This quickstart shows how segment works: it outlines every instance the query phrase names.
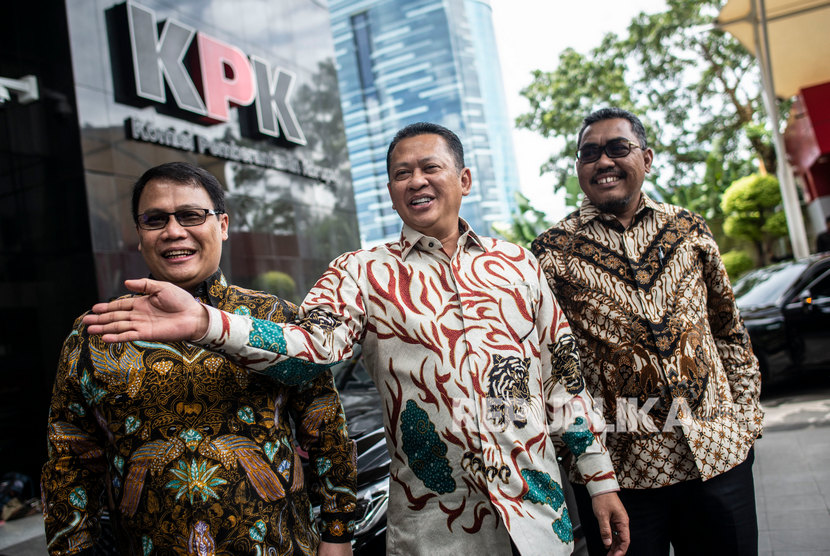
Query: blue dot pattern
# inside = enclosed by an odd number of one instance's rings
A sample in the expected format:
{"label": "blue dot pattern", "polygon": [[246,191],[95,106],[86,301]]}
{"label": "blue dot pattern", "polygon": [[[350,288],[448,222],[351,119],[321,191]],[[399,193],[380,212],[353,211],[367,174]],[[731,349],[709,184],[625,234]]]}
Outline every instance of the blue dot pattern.
{"label": "blue dot pattern", "polygon": [[286,344],[281,326],[273,322],[257,319],[252,320],[253,327],[249,336],[249,344],[254,347],[283,355],[286,355]]}
{"label": "blue dot pattern", "polygon": [[325,371],[332,365],[325,364],[315,364],[299,359],[290,359],[275,364],[263,370],[262,373],[282,384],[288,386],[303,386],[308,384]]}
{"label": "blue dot pattern", "polygon": [[568,431],[562,434],[562,439],[567,445],[575,456],[578,457],[583,454],[586,450],[594,441],[594,433],[586,426],[584,417],[578,417],[571,426]]}
{"label": "blue dot pattern", "polygon": [[536,470],[522,469],[521,475],[528,485],[528,491],[522,499],[538,504],[548,505],[557,511],[562,508],[562,513],[560,518],[552,522],[552,529],[562,542],[568,543],[573,541],[573,534],[571,521],[566,507],[563,508],[565,497],[564,492],[561,487],[549,474]]}
{"label": "blue dot pattern", "polygon": [[[301,386],[309,383],[334,364],[316,364],[298,359],[289,359],[275,364],[263,370],[263,374],[287,386]],[[287,354],[286,343],[282,328],[279,324],[264,320],[252,319],[253,327],[249,335],[249,344],[253,347],[283,355]]]}
{"label": "blue dot pattern", "polygon": [[564,492],[559,484],[547,473],[541,471],[528,469],[522,469],[521,474],[523,478],[528,485],[528,492],[523,496],[523,500],[527,500],[537,504],[549,505],[555,510],[559,510],[562,506],[565,500]]}
{"label": "blue dot pattern", "polygon": [[573,541],[573,529],[567,508],[563,509],[562,517],[552,523],[552,527],[559,539],[566,543],[569,543]]}
{"label": "blue dot pattern", "polygon": [[409,467],[428,489],[441,494],[454,492],[457,485],[452,476],[452,469],[446,457],[447,447],[435,431],[435,426],[429,419],[427,413],[412,400],[408,400],[405,409],[401,414],[402,447],[408,458]]}

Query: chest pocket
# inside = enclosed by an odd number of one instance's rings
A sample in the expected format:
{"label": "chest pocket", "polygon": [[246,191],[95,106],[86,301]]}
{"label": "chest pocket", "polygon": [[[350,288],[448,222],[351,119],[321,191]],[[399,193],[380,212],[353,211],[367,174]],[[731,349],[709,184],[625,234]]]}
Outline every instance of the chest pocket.
{"label": "chest pocket", "polygon": [[516,282],[497,287],[501,292],[499,296],[499,314],[507,328],[506,332],[513,336],[518,343],[523,343],[527,340],[532,338],[536,327],[538,291],[527,282]]}

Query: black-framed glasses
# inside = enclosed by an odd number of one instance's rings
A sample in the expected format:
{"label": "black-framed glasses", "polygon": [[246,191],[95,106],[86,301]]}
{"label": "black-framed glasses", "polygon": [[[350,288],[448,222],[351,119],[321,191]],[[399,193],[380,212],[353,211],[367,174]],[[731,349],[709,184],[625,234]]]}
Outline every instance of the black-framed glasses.
{"label": "black-framed glasses", "polygon": [[599,160],[603,152],[610,158],[622,158],[627,156],[633,148],[643,148],[638,144],[626,139],[614,139],[603,145],[592,143],[585,144],[577,150],[576,155],[579,162],[587,164]]}
{"label": "black-framed glasses", "polygon": [[169,221],[170,216],[173,216],[179,225],[185,227],[192,227],[202,225],[206,220],[208,215],[218,215],[225,212],[221,211],[199,208],[193,208],[191,209],[184,209],[173,212],[155,211],[146,212],[138,215],[138,225],[141,229],[148,230],[159,230],[165,228]]}

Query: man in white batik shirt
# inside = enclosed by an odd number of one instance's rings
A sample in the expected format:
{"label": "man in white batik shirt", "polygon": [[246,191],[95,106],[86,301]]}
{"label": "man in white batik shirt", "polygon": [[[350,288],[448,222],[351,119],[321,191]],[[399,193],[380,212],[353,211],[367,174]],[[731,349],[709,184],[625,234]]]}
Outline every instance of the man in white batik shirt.
{"label": "man in white batik shirt", "polygon": [[356,342],[363,345],[364,361],[380,392],[391,461],[387,553],[407,556],[485,552],[493,554],[571,554],[573,540],[553,440],[559,437],[578,458],[578,467],[589,490],[611,554],[624,554],[628,542],[627,517],[615,493],[618,487],[608,453],[601,440],[603,422],[584,386],[574,337],[532,254],[509,242],[477,236],[459,216],[461,199],[471,191],[471,173],[463,164],[463,149],[456,135],[440,125],[421,123],[400,130],[390,146],[387,159],[391,202],[405,224],[399,241],[342,255],[333,262],[304,300],[299,325],[280,325],[205,308],[169,288],[146,280],[128,281],[128,287],[148,294],[141,303],[97,305],[89,327],[105,339],[183,337],[230,355],[250,369],[290,384],[310,379],[307,362],[333,363],[349,357]]}

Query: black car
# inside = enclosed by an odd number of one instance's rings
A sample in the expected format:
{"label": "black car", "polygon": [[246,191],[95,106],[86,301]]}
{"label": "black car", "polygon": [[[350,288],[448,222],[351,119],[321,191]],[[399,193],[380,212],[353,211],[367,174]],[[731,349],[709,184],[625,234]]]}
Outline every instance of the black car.
{"label": "black car", "polygon": [[754,351],[759,360],[763,380],[767,382],[783,378],[795,371],[823,368],[830,368],[830,254],[825,253],[798,260],[781,263],[754,270],[735,281],[734,288],[737,303],[749,333]]}

